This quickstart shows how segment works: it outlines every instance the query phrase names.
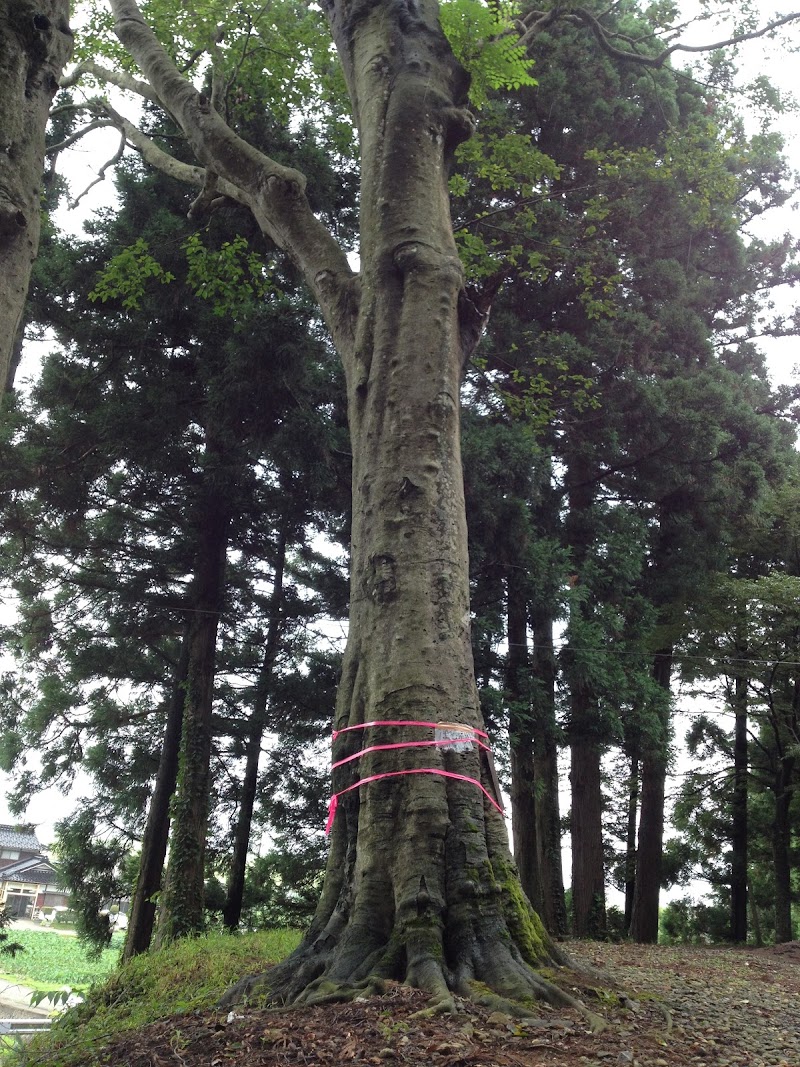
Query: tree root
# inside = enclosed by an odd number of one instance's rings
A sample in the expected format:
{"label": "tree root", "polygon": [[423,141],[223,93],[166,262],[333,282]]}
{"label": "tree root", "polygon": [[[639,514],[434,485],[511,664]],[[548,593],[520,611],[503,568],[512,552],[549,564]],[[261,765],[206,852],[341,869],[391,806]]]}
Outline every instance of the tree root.
{"label": "tree root", "polygon": [[410,1018],[429,1018],[434,1016],[452,1014],[457,1014],[458,1008],[455,996],[448,991],[444,994],[440,993],[433,996],[428,1006],[412,1014]]}
{"label": "tree root", "polygon": [[670,1036],[673,1026],[673,1019],[671,1011],[661,1002],[657,1002],[659,1008],[664,1016],[666,1025],[666,1034]]}
{"label": "tree root", "polygon": [[[599,1033],[607,1027],[605,1020],[582,1001],[523,960],[495,945],[487,955],[480,954],[482,966],[465,968],[459,973],[453,973],[428,951],[420,946],[415,953],[408,944],[405,973],[390,973],[387,954],[373,951],[364,957],[360,965],[349,970],[353,978],[341,979],[331,976],[333,953],[324,951],[314,956],[286,961],[271,972],[242,981],[227,992],[220,1006],[229,1007],[236,1003],[258,1000],[265,1006],[280,1008],[351,1002],[385,994],[387,978],[394,978],[429,993],[431,1002],[414,1017],[428,1017],[459,1012],[459,997],[518,1020],[539,1018],[536,1002],[546,1002],[553,1006],[571,1008],[582,1015],[593,1033]],[[571,961],[563,954],[556,966],[576,973]]]}
{"label": "tree root", "polygon": [[[499,995],[481,984],[472,982],[470,986],[469,998],[476,1004],[521,1020],[539,1018],[538,1013],[532,1008],[530,994],[518,998]],[[569,1007],[579,1012],[586,1019],[593,1034],[598,1034],[607,1028],[607,1023],[600,1015],[592,1011],[581,1001],[567,993],[558,986],[537,975],[534,985],[536,998],[556,1006]]]}
{"label": "tree root", "polygon": [[386,992],[386,985],[383,979],[373,975],[359,982],[350,984],[346,983],[341,983],[322,977],[311,983],[301,994],[294,1003],[299,1006],[306,1006],[337,1003],[346,1003],[381,995]]}

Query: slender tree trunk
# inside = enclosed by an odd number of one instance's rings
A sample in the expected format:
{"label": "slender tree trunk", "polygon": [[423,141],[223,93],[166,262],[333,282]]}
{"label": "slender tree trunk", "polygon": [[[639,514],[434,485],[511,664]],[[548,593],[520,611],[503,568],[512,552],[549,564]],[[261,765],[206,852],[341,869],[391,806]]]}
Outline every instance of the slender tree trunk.
{"label": "slender tree trunk", "polygon": [[[572,887],[573,936],[580,938],[603,938],[606,932],[604,867],[602,828],[602,785],[600,764],[601,748],[589,736],[576,736],[571,743],[571,769],[570,773],[571,793]],[[591,718],[591,704],[582,692],[572,692],[572,710]]]}
{"label": "slender tree trunk", "polygon": [[136,955],[147,951],[150,947],[157,910],[157,896],[161,889],[164,864],[167,850],[170,820],[169,811],[177,780],[189,655],[188,628],[182,639],[179,662],[176,667],[156,780],[150,802],[142,846],[139,872],[133,897],[122,960],[128,961]]}
{"label": "slender tree trunk", "polygon": [[[603,938],[606,933],[605,888],[602,817],[603,808],[601,762],[603,740],[599,735],[599,712],[591,680],[584,671],[575,671],[571,677],[569,722],[571,803],[570,824],[572,851],[572,934],[580,938]],[[579,580],[588,558],[594,535],[592,527],[593,483],[590,465],[585,456],[578,454],[569,459],[569,510],[567,528],[573,563]],[[585,604],[579,597],[570,609],[576,620],[570,631],[580,633]]]}
{"label": "slender tree trunk", "polygon": [[199,932],[204,926],[205,849],[210,785],[210,764],[212,741],[212,713],[217,633],[220,614],[224,603],[226,559],[231,512],[231,481],[228,468],[221,462],[221,446],[209,432],[206,450],[207,463],[197,517],[198,550],[195,568],[192,612],[188,640],[188,665],[178,780],[174,803],[169,863],[158,923],[157,944],[161,945],[175,938]]}
{"label": "slender tree trunk", "polygon": [[247,860],[258,779],[258,773],[262,742],[267,723],[267,714],[276,658],[279,651],[283,622],[283,582],[286,552],[286,533],[282,530],[279,537],[272,590],[269,603],[269,622],[249,728],[245,758],[245,766],[230,870],[223,913],[223,921],[226,928],[234,930],[238,927],[241,915]]}
{"label": "slender tree trunk", "polygon": [[792,896],[790,851],[791,841],[791,828],[790,811],[793,791],[792,780],[795,762],[792,757],[779,757],[774,789],[775,803],[775,816],[773,826],[773,860],[775,884],[775,939],[777,944],[793,940],[792,915]]}
{"label": "slender tree trunk", "polygon": [[624,927],[625,934],[629,934],[632,918],[636,879],[636,835],[638,814],[640,782],[639,775],[639,762],[638,753],[634,753],[630,759],[630,771],[628,791],[628,808],[626,836],[625,881]]}
{"label": "slender tree trunk", "polygon": [[15,348],[19,351],[19,337],[32,266],[38,250],[40,228],[42,175],[44,166],[45,134],[50,107],[64,67],[71,55],[73,41],[69,23],[69,0],[0,0],[0,178],[0,364],[0,390],[12,388],[15,367]]}
{"label": "slender tree trunk", "polygon": [[508,646],[506,680],[506,691],[510,709],[509,720],[512,821],[514,855],[522,887],[530,901],[541,915],[543,908],[543,889],[538,858],[540,851],[537,835],[537,807],[534,762],[534,746],[530,695],[531,687],[528,658],[527,601],[523,576],[515,569],[511,567],[507,581],[507,628]]}
{"label": "slender tree trunk", "polygon": [[642,752],[642,786],[633,911],[631,919],[630,936],[635,942],[656,943],[658,938],[659,906],[662,870],[666,773],[669,753],[670,691],[673,652],[671,648],[660,651],[655,658],[653,675],[664,695],[658,713],[660,730],[658,734],[647,739]]}
{"label": "slender tree trunk", "polygon": [[[734,773],[732,809],[731,907],[731,940],[736,943],[747,942],[748,824],[748,678],[737,676],[735,680]],[[746,648],[737,646],[737,652],[740,657],[746,656]]]}
{"label": "slender tree trunk", "polygon": [[553,620],[548,610],[533,606],[532,613],[534,644],[531,666],[533,681],[531,696],[534,725],[534,781],[537,793],[535,809],[537,856],[543,895],[541,916],[547,929],[555,935],[565,936],[569,930],[565,899],[561,849],[562,841],[559,796],[558,749],[555,701],[556,664],[553,648]]}
{"label": "slender tree trunk", "polygon": [[749,906],[754,939],[756,946],[761,947],[763,944],[763,937],[759,910],[752,889],[750,885],[748,895]]}

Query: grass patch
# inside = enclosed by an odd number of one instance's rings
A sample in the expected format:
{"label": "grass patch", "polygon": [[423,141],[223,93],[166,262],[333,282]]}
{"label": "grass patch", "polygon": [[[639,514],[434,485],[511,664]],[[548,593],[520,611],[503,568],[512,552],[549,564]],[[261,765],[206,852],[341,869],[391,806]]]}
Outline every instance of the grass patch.
{"label": "grass patch", "polygon": [[24,950],[13,957],[5,955],[0,963],[0,979],[20,983],[35,989],[51,989],[66,985],[76,989],[82,989],[107,976],[117,964],[122,943],[121,937],[112,942],[112,947],[106,949],[98,959],[87,959],[87,948],[74,937],[48,932],[36,932],[28,930],[13,931],[13,939],[23,946]]}
{"label": "grass patch", "polygon": [[90,990],[86,1001],[59,1020],[50,1033],[36,1036],[22,1052],[9,1059],[9,1064],[28,1067],[92,1067],[108,1063],[107,1046],[118,1031],[141,1028],[171,1015],[212,1008],[229,986],[245,975],[258,973],[283,958],[297,946],[301,935],[298,931],[278,930],[238,936],[218,933],[199,938],[179,941],[164,950],[137,957]]}

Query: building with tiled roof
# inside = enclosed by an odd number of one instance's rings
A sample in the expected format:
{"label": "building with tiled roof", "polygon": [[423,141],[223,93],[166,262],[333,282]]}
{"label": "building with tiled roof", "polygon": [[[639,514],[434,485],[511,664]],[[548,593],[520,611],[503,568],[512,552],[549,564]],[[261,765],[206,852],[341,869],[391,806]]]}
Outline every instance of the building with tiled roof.
{"label": "building with tiled roof", "polygon": [[[5,859],[9,859],[13,862],[18,859],[25,858],[29,855],[38,855],[41,851],[41,846],[32,827],[0,824],[0,867]],[[5,853],[18,853],[16,855],[6,857]]]}
{"label": "building with tiled roof", "polygon": [[5,906],[11,916],[17,918],[32,918],[38,911],[66,904],[66,896],[58,885],[58,875],[54,866],[41,852],[41,846],[32,827],[0,824],[0,907]]}

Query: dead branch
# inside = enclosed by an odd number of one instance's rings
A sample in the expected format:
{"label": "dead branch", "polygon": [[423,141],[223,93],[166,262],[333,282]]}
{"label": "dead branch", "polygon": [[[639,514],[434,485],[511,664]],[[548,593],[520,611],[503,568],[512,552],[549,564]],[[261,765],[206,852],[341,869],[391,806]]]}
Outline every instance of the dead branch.
{"label": "dead branch", "polygon": [[109,119],[96,118],[79,130],[70,135],[61,142],[47,148],[46,152],[46,156],[52,156],[59,153],[78,141],[91,132],[97,129],[113,127],[117,125],[113,120]]}
{"label": "dead branch", "polygon": [[69,201],[69,208],[74,209],[89,192],[89,191],[101,182],[105,180],[107,170],[118,163],[122,157],[126,146],[126,140],[124,134],[120,138],[118,149],[108,161],[100,167],[97,177],[75,198]]}

